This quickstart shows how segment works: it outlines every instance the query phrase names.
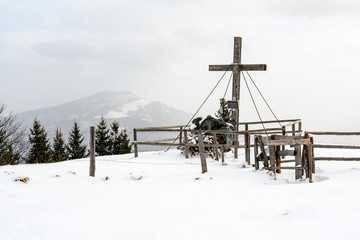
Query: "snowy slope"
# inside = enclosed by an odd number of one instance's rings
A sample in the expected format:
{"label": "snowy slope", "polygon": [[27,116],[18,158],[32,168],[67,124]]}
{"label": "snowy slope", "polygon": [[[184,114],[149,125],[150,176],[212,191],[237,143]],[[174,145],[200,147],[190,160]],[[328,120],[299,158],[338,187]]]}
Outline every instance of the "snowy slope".
{"label": "snowy slope", "polygon": [[[186,160],[176,149],[168,152],[142,152],[136,160],[132,155],[97,157],[96,178],[88,177],[89,164],[88,159],[83,159],[51,164],[6,166],[0,167],[0,238],[4,240],[25,239],[29,240],[50,239],[126,239],[143,240],[194,239],[198,240],[241,239],[360,239],[360,229],[357,224],[360,217],[360,162],[317,162],[317,173],[314,177],[315,182],[310,184],[305,181],[294,181],[294,171],[284,171],[276,180],[264,171],[255,171],[252,167],[244,168],[243,160],[234,160],[228,154],[225,167],[216,161],[208,159],[208,173],[200,175],[200,165],[198,156]],[[17,177],[30,177],[29,183],[15,182]]]}

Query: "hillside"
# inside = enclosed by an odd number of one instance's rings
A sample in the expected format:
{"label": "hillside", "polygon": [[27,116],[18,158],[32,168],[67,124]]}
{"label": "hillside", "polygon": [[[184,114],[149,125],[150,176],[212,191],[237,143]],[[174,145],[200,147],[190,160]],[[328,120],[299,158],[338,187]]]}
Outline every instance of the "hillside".
{"label": "hillside", "polygon": [[[317,162],[317,172],[314,176],[314,184],[303,181],[294,181],[294,171],[286,170],[275,179],[264,171],[256,171],[251,167],[244,167],[242,160],[234,160],[227,154],[225,166],[214,160],[208,159],[208,173],[201,175],[199,157],[186,159],[176,149],[168,152],[152,152],[140,153],[139,158],[134,158],[132,154],[119,156],[97,157],[96,164],[96,178],[88,177],[89,167],[89,159],[84,159],[48,164],[5,166],[0,167],[0,200],[1,204],[0,219],[0,235],[2,240],[25,239],[29,240],[50,239],[54,240],[103,239],[112,240],[119,239],[146,240],[179,239],[215,240],[222,239],[236,240],[243,239],[276,239],[280,240],[299,239],[360,239],[360,230],[357,226],[360,213],[359,203],[360,199],[360,162]],[[28,184],[13,181],[20,177],[30,177]]]}
{"label": "hillside", "polygon": [[[183,111],[172,108],[161,103],[148,101],[137,96],[129,92],[122,92],[110,91],[108,92],[101,92],[88,97],[82,98],[62,105],[49,108],[34,110],[17,114],[18,118],[24,121],[24,125],[28,128],[32,127],[32,124],[35,117],[44,125],[50,137],[54,135],[58,125],[62,130],[66,138],[68,132],[71,128],[75,119],[79,122],[87,140],[90,125],[96,126],[101,116],[104,116],[109,123],[117,120],[122,128],[126,128],[131,135],[132,129],[141,127],[162,126],[185,124],[189,121],[191,114]],[[148,137],[145,134],[145,139]]]}

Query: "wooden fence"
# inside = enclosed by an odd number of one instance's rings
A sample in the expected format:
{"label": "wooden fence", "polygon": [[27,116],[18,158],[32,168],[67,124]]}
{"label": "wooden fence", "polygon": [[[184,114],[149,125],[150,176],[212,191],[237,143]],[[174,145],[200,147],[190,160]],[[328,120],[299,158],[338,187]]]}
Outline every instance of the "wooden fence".
{"label": "wooden fence", "polygon": [[[342,145],[336,144],[338,145],[320,144],[315,144],[312,136],[311,138],[310,138],[313,144],[312,143],[313,151],[312,149],[313,159],[315,161],[360,161],[360,157],[334,157],[320,156],[318,157],[314,156],[314,149],[316,148],[337,149],[360,149],[360,146],[348,145]],[[322,131],[324,132],[307,131],[306,133],[305,131],[305,136],[317,135],[336,136],[359,136],[360,132],[332,132]],[[315,168],[314,167],[313,170],[313,174],[315,170]]]}
{"label": "wooden fence", "polygon": [[[251,141],[251,135],[279,134],[284,136],[290,133],[292,136],[299,136],[302,132],[300,119],[291,119],[289,120],[255,122],[244,122],[239,124],[244,127],[244,131],[232,131],[210,130],[195,130],[189,129],[189,126],[182,125],[174,126],[158,127],[138,128],[133,130],[134,146],[134,153],[135,157],[138,157],[138,146],[141,145],[164,146],[171,147],[183,147],[185,150],[185,157],[189,158],[189,147],[197,147],[198,144],[189,143],[188,138],[188,133],[199,134],[209,134],[213,135],[215,142],[212,144],[204,144],[205,147],[212,147],[216,149],[219,148],[223,152],[225,148],[235,148],[235,158],[237,158],[237,149],[241,148],[245,148],[245,159],[248,164],[250,164],[250,149],[255,146]],[[138,141],[138,132],[173,132],[178,134],[178,138],[166,139],[161,139],[149,141]],[[242,136],[244,139],[244,144],[240,144],[236,145],[232,144],[219,144],[216,140],[219,134],[232,134],[236,137]],[[276,123],[286,123],[280,127],[276,128],[265,127],[266,125],[273,124]],[[265,128],[249,129],[253,126],[264,124]],[[218,161],[219,157],[217,151],[215,151],[215,157]],[[287,130],[290,126],[292,130]]]}

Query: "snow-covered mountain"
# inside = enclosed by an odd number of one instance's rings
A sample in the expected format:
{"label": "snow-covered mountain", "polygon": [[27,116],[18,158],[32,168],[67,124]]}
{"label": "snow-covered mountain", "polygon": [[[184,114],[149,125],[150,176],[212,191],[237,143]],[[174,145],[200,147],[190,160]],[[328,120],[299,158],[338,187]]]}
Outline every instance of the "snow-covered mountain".
{"label": "snow-covered mountain", "polygon": [[54,135],[58,125],[61,129],[66,139],[68,132],[71,129],[75,120],[79,122],[86,138],[88,138],[89,127],[97,125],[101,116],[104,116],[108,123],[115,121],[119,122],[121,127],[126,128],[130,134],[133,128],[156,126],[164,126],[182,124],[186,124],[192,114],[175,109],[158,102],[152,102],[139,97],[127,91],[121,92],[111,91],[102,92],[58,106],[47,108],[29,111],[18,114],[18,118],[22,120],[26,128],[31,128],[35,117],[39,120],[46,129],[50,138]]}

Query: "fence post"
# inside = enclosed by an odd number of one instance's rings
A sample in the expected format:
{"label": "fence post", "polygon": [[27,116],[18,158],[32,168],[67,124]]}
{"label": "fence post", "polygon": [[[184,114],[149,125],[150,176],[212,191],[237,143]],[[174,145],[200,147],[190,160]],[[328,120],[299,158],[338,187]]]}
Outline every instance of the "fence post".
{"label": "fence post", "polygon": [[[238,148],[236,147],[234,147],[234,159],[237,159],[238,157]],[[238,134],[235,134],[235,139],[234,144],[237,145],[239,144],[238,138]]]}
{"label": "fence post", "polygon": [[222,163],[224,166],[225,162],[225,158],[224,153],[225,155],[225,148],[223,144],[221,148],[222,158]]}
{"label": "fence post", "polygon": [[[295,167],[299,167],[299,166],[303,167],[302,163],[301,154],[301,145],[296,145],[294,146],[295,150]],[[303,173],[302,169],[295,169],[295,179],[298,180],[296,179],[301,179],[302,177],[302,171]]]}
{"label": "fence post", "polygon": [[204,146],[203,137],[201,132],[199,132],[198,135],[198,144],[200,156],[202,172],[203,173],[207,172],[207,166],[205,154],[205,150]]}
{"label": "fence post", "polygon": [[[182,138],[183,130],[182,132],[183,127],[180,127],[180,133],[179,140],[179,144],[181,144],[182,144]],[[179,145],[178,150],[180,147],[180,145]]]}
{"label": "fence post", "polygon": [[311,152],[310,156],[311,160],[310,158],[311,163],[312,173],[316,174],[315,173],[315,168],[314,153],[314,146],[313,148],[314,141],[313,137],[310,137],[310,154]]}
{"label": "fence post", "polygon": [[[286,134],[286,127],[284,126],[282,126],[282,135],[285,136]],[[282,151],[285,151],[285,146],[284,144],[281,148]],[[285,156],[282,156],[282,158],[285,158]]]}
{"label": "fence post", "polygon": [[295,124],[293,124],[292,127],[292,135],[295,136],[296,135],[295,128]]}
{"label": "fence post", "polygon": [[218,152],[218,148],[217,144],[218,146],[217,135],[216,133],[213,134],[214,138],[214,142],[216,146],[214,147],[215,153],[215,160],[219,161],[217,160],[219,160]]}
{"label": "fence post", "polygon": [[90,167],[89,176],[95,177],[95,128],[96,127],[92,126],[90,128]]}
{"label": "fence post", "polygon": [[245,146],[245,156],[247,164],[250,165],[250,154],[251,140],[251,136],[249,132],[246,132],[245,137],[246,135],[245,141],[246,139]]}
{"label": "fence post", "polygon": [[255,136],[254,141],[254,153],[255,169],[258,170],[259,168],[259,161],[257,157],[258,157],[258,141],[257,136]]}
{"label": "fence post", "polygon": [[187,143],[188,145],[188,137],[187,130],[184,130],[184,141],[185,153],[185,157],[188,158],[189,158],[189,153],[188,155],[189,149]]}
{"label": "fence post", "polygon": [[134,152],[135,158],[138,157],[138,152],[137,137],[137,133],[136,129],[133,129],[133,133],[134,143],[133,141],[134,145]]}

